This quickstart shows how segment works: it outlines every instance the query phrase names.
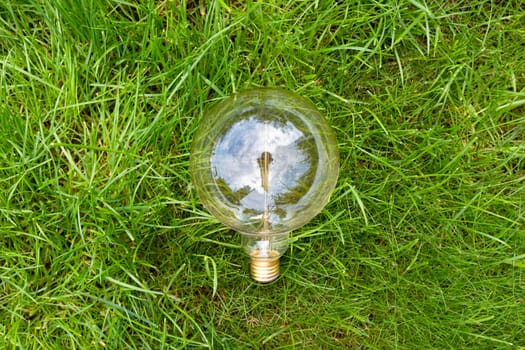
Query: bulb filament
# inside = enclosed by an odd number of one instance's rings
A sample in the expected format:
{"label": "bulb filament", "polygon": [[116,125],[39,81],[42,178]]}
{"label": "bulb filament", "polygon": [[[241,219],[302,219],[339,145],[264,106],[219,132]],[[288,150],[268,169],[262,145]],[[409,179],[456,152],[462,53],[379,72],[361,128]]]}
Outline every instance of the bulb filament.
{"label": "bulb filament", "polygon": [[269,210],[268,203],[269,181],[269,166],[273,159],[271,153],[267,152],[262,152],[260,158],[257,159],[258,164],[260,169],[261,179],[261,185],[265,193],[264,198],[265,203],[264,204],[264,210],[262,220],[263,218],[263,232],[268,233],[269,231]]}
{"label": "bulb filament", "polygon": [[268,193],[269,189],[269,165],[273,160],[271,153],[267,152],[262,152],[261,156],[257,160],[260,168],[260,172],[261,176],[262,186],[265,192]]}

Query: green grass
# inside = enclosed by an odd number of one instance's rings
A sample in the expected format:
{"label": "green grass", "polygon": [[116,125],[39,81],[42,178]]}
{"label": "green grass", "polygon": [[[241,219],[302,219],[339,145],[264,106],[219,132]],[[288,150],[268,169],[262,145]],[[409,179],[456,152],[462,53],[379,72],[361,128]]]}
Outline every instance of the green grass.
{"label": "green grass", "polygon": [[[330,1],[208,2],[92,0],[64,1],[11,0],[0,4],[0,349],[170,349],[193,348],[234,349],[525,349],[525,17],[520,1],[340,1],[337,6]],[[337,133],[341,156],[341,176],[329,205],[311,223],[293,233],[293,242],[282,262],[282,277],[270,285],[258,285],[249,278],[246,258],[239,249],[239,238],[207,214],[195,194],[188,172],[189,148],[204,111],[226,95],[253,86],[281,86],[310,99],[327,116]]]}

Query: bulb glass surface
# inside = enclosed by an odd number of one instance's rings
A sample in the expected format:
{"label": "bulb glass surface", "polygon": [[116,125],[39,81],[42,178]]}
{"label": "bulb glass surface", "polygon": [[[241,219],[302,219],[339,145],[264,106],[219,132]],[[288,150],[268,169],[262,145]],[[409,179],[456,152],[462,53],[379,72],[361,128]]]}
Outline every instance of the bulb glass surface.
{"label": "bulb glass surface", "polygon": [[315,107],[304,99],[288,91],[277,89],[262,88],[249,90],[239,93],[220,102],[207,113],[195,135],[191,153],[190,168],[197,193],[205,206],[220,222],[243,234],[243,248],[253,259],[262,258],[269,259],[282,254],[287,246],[287,233],[305,224],[323,208],[336,184],[339,166],[336,138],[328,123]]}

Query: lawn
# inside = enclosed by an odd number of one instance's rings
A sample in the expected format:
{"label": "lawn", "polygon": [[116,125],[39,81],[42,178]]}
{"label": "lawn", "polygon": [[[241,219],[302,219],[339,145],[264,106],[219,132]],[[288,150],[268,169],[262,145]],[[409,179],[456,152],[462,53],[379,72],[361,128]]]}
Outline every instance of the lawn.
{"label": "lawn", "polygon": [[[525,17],[521,1],[453,1],[397,0],[309,1],[13,0],[0,3],[0,349],[525,349]],[[241,252],[239,236],[208,214],[194,191],[188,168],[192,139],[206,110],[234,92],[257,86],[283,87],[308,99],[325,115],[337,134],[341,169],[337,186],[324,210],[305,226],[292,233],[290,248],[282,259],[282,275],[271,284],[258,284],[249,277],[248,260]]]}

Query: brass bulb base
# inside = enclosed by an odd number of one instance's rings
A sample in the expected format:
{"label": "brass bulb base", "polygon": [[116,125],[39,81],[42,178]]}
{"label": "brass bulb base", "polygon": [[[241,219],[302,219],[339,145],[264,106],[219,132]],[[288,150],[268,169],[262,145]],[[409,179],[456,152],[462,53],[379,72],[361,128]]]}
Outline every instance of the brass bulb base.
{"label": "brass bulb base", "polygon": [[273,281],[279,276],[280,272],[280,257],[255,257],[252,255],[250,262],[250,266],[252,278],[256,281],[262,283],[268,283]]}

